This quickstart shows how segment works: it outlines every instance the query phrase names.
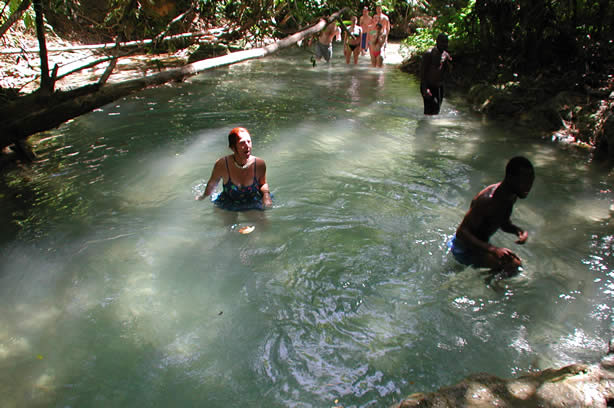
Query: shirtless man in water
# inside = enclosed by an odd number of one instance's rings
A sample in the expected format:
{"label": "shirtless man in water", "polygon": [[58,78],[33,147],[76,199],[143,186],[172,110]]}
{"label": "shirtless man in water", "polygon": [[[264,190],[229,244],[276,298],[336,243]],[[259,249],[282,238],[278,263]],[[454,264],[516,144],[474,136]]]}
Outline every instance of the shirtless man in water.
{"label": "shirtless man in water", "polygon": [[315,50],[316,60],[320,61],[323,57],[328,63],[332,57],[332,43],[337,34],[337,30],[336,23],[332,22],[326,26],[324,30],[321,31],[315,44]]}
{"label": "shirtless man in water", "polygon": [[513,224],[510,219],[515,201],[519,198],[523,199],[527,197],[531,189],[534,179],[534,170],[530,161],[522,156],[518,156],[511,159],[506,165],[504,181],[489,186],[476,195],[472,201],[469,209],[457,230],[455,236],[447,243],[457,261],[465,265],[490,268],[493,274],[503,271],[506,277],[515,275],[522,264],[520,257],[507,248],[497,247],[489,243],[490,237],[499,229],[517,236],[516,244],[524,244],[528,237],[528,232]]}
{"label": "shirtless man in water", "polygon": [[421,68],[421,79],[420,88],[424,103],[424,115],[434,115],[439,114],[444,96],[444,90],[443,81],[445,73],[450,69],[452,58],[448,52],[448,37],[442,33],[437,38],[436,45],[423,56]]}
{"label": "shirtless man in water", "polygon": [[361,42],[361,55],[365,55],[368,50],[368,33],[370,29],[372,18],[369,14],[369,9],[365,6],[363,10],[362,16],[360,17],[359,24],[362,29]]}

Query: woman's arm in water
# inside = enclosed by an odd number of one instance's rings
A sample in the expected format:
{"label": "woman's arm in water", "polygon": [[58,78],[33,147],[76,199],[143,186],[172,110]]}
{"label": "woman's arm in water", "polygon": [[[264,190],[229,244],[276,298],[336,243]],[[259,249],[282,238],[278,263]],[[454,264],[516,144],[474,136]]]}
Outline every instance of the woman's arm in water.
{"label": "woman's arm in water", "polygon": [[264,160],[259,160],[258,167],[262,171],[261,175],[258,180],[260,187],[260,191],[262,195],[263,205],[266,207],[271,207],[272,203],[269,186],[266,179],[266,164]]}
{"label": "woman's arm in water", "polygon": [[225,158],[221,158],[216,161],[214,166],[209,180],[205,189],[204,193],[200,194],[195,197],[196,200],[202,200],[206,197],[212,194],[219,182],[222,177],[222,172],[224,168],[222,161]]}

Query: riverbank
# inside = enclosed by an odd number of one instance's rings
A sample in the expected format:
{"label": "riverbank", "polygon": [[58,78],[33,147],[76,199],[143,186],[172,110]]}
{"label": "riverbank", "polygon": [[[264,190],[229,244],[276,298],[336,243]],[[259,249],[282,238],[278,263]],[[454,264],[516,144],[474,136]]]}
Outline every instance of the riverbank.
{"label": "riverbank", "polygon": [[[461,93],[472,105],[474,110],[499,120],[510,121],[522,126],[536,137],[548,139],[568,147],[590,150],[594,157],[606,161],[610,167],[614,160],[614,77],[611,73],[614,69],[614,62],[589,71],[579,72],[574,69],[566,69],[559,67],[534,72],[530,75],[511,72],[503,60],[495,66],[484,63],[478,55],[454,55],[454,66],[447,82],[447,94]],[[421,56],[414,55],[402,62],[400,70],[419,76]]]}
{"label": "riverbank", "polygon": [[[55,84],[55,90],[66,90],[97,82],[105,71],[110,62],[104,62],[73,72],[72,71],[98,61],[107,56],[108,51],[103,49],[90,49],[84,48],[82,43],[65,39],[48,32],[46,40],[48,51],[49,68],[58,67],[58,79]],[[5,94],[3,99],[7,100],[20,94],[28,94],[38,89],[40,74],[40,60],[37,53],[26,53],[0,54],[0,88]],[[128,56],[119,58],[116,66],[109,77],[106,83],[115,83],[126,80],[138,78],[159,72],[164,69],[185,65],[188,61],[190,51],[186,48],[171,52],[150,53],[145,49]],[[4,40],[5,45],[27,50],[32,49],[38,49],[38,43],[34,34],[28,31],[19,33],[9,33]],[[70,75],[63,75],[71,71]]]}

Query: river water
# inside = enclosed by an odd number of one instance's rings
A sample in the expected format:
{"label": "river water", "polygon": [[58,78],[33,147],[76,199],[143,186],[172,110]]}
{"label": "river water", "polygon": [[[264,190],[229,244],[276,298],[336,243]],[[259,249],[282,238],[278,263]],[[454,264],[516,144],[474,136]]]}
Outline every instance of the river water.
{"label": "river water", "polygon": [[[590,163],[585,153],[565,151],[547,141],[537,140],[513,124],[485,121],[471,113],[462,100],[447,99],[438,118],[424,118],[417,80],[393,67],[371,69],[364,58],[358,67],[344,65],[337,49],[333,65],[311,66],[308,54],[297,50],[201,74],[183,83],[145,90],[41,135],[35,140],[40,163],[3,175],[0,286],[0,393],[3,407],[228,407],[387,407],[413,392],[434,390],[478,371],[508,377],[577,361],[594,362],[605,352],[611,335],[614,286],[614,237],[610,212],[612,176]],[[448,254],[445,242],[454,232],[475,193],[502,178],[506,160],[521,153],[536,166],[536,180],[529,198],[518,201],[512,219],[530,233],[526,246],[514,245],[512,236],[498,232],[493,243],[512,248],[525,260],[522,274],[488,287],[481,271],[459,265]],[[265,158],[275,207],[263,213],[230,215],[193,196],[204,187],[215,159],[227,153],[227,132],[236,125],[251,130],[255,155]],[[251,235],[238,234],[239,227],[255,225]]]}

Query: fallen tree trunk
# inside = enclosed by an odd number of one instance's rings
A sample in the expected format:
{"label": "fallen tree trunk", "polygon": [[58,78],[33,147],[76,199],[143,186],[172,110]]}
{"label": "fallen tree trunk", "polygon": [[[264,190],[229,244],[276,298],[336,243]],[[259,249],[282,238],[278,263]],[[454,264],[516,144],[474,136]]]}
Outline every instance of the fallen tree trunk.
{"label": "fallen tree trunk", "polygon": [[145,77],[112,84],[98,84],[90,85],[66,92],[56,92],[48,96],[38,95],[28,95],[20,100],[0,109],[0,149],[25,139],[33,134],[54,128],[67,121],[135,92],[151,86],[159,85],[172,81],[180,81],[186,78],[207,70],[265,56],[277,52],[321,31],[325,26],[336,19],[346,9],[342,9],[329,17],[300,32],[294,34],[267,46],[250,50],[240,51],[223,56],[195,62],[185,66]]}
{"label": "fallen tree trunk", "polygon": [[[153,39],[148,39],[131,41],[119,43],[110,43],[85,45],[66,47],[51,47],[46,50],[49,52],[60,52],[86,50],[109,50],[119,48],[141,47],[154,44],[161,41],[163,42],[183,40],[193,39],[197,39],[201,37],[212,36],[218,36],[222,31],[217,32],[211,31],[206,31],[191,33],[178,34],[165,37],[161,40]],[[0,50],[0,54],[39,53],[39,48],[8,48]]]}

